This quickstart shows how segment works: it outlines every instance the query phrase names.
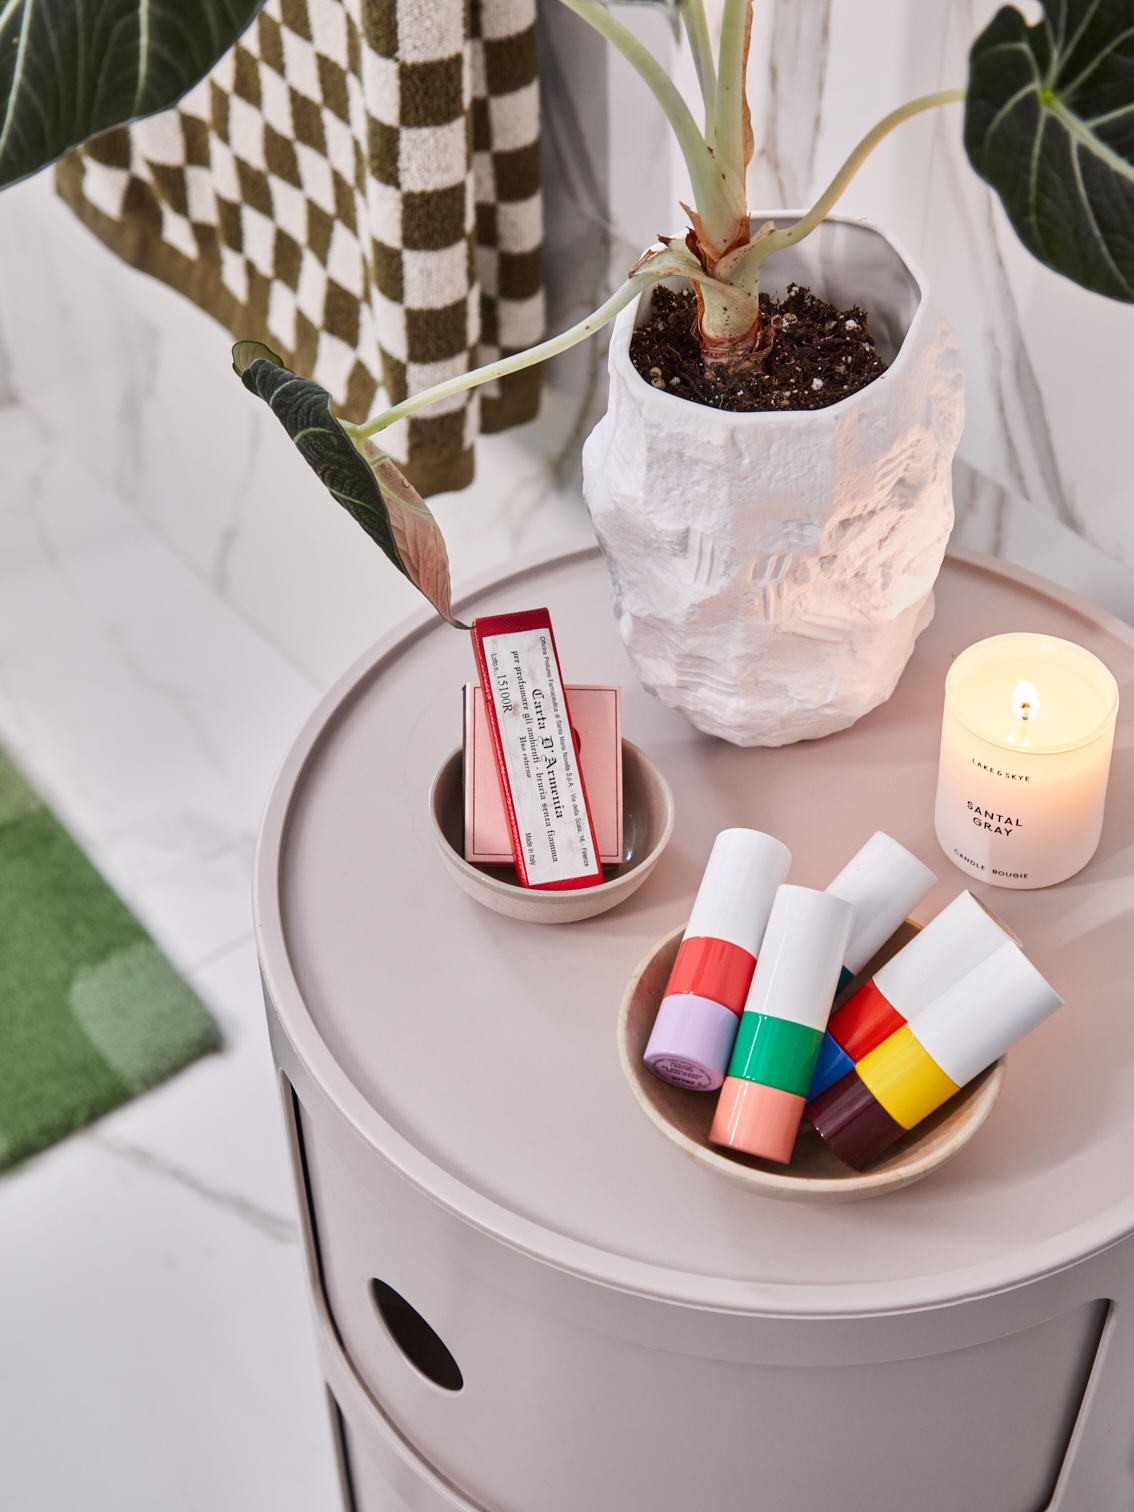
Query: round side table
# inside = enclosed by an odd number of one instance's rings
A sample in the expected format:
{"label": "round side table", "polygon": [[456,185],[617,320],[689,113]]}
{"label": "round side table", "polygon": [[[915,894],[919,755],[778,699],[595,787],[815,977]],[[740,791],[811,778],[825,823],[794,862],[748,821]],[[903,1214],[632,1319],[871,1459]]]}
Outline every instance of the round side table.
{"label": "round side table", "polygon": [[[1134,631],[1041,579],[970,552],[950,556],[938,584],[936,613],[890,701],[839,735],[783,748],[742,750],[701,735],[637,687],[615,632],[603,560],[589,544],[548,554],[480,581],[458,606],[462,617],[547,605],[569,682],[622,683],[624,733],[656,761],[675,791],[678,818],[671,846],[643,888],[613,912],[570,926],[521,925],[480,907],[449,880],[434,847],[426,801],[433,773],[461,736],[461,685],[475,676],[469,641],[424,612],[362,659],[323,701],[289,753],[268,803],[256,865],[255,898],[260,957],[305,1232],[311,1287],[348,1502],[358,1512],[691,1512],[697,1506],[809,1512],[835,1500],[851,1512],[1128,1512],[1134,1497],[1134,1031],[1129,999],[1134,912]],[[945,670],[973,640],[1020,627],[1079,641],[1112,667],[1123,692],[1103,841],[1090,866],[1062,886],[1029,893],[975,887],[1015,932],[1067,1005],[1010,1053],[1005,1091],[988,1122],[953,1161],[913,1188],[849,1207],[790,1204],[755,1196],[697,1167],[644,1120],[619,1070],[614,1028],[623,988],[648,949],[686,916],[714,834],[730,824],[770,830],[792,849],[791,881],[821,888],[878,827],[925,859],[941,880],[916,914],[924,923],[967,885],[934,840],[933,807]]]}

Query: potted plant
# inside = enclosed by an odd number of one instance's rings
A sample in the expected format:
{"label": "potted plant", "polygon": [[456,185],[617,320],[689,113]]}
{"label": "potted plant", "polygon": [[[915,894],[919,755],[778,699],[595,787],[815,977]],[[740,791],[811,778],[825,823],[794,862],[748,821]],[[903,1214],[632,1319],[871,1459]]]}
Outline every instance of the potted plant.
{"label": "potted plant", "polygon": [[[969,87],[926,96],[891,113],[862,140],[812,208],[750,217],[743,186],[752,140],[744,89],[752,0],[724,0],[719,51],[713,56],[702,0],[659,0],[686,29],[704,101],[703,130],[656,59],[598,0],[562,0],[625,55],[659,99],[688,166],[694,194],[688,232],[648,248],[623,285],[592,316],[547,343],[426,390],[359,426],[335,419],[325,390],[288,372],[267,348],[238,342],[233,363],[248,388],[267,400],[329,490],[452,624],[445,544],[429,510],[380,447],[380,431],[418,408],[559,353],[622,313],[612,350],[612,408],[586,448],[586,493],[611,569],[620,626],[644,682],[703,727],[742,742],[779,743],[843,726],[887,696],[931,610],[930,592],[951,522],[948,465],[960,426],[959,372],[953,347],[921,275],[885,233],[828,214],[863,159],[891,129],[918,112],[964,99],[966,150],[975,169],[996,189],[1026,246],[1047,265],[1110,298],[1134,300],[1134,249],[1128,231],[1134,202],[1134,20],[1130,0],[1044,0],[1044,19],[1032,27],[1010,6],[1000,11],[972,48]],[[819,408],[813,383],[758,413],[735,413],[677,398],[678,386],[630,367],[628,348],[639,297],[663,280],[687,280],[697,303],[691,323],[706,377],[733,391],[760,386],[792,350],[791,333],[761,297],[762,265],[771,258],[765,284],[795,282],[865,305],[888,372],[854,395],[822,376]],[[23,0],[0,18],[0,98],[9,97],[0,137],[0,179],[20,176],[7,166],[14,149],[25,173],[92,132],[162,107],[203,74],[258,6],[199,0],[161,12],[160,24],[194,34],[193,75],[179,82],[161,76],[139,27],[138,62],[120,103],[95,118],[86,94],[56,87],[66,72],[31,65],[65,55],[80,72],[98,49],[46,47],[41,12]],[[139,0],[116,0],[121,19],[137,24]]]}
{"label": "potted plant", "polygon": [[[961,380],[955,345],[916,266],[883,231],[828,214],[864,158],[889,131],[916,113],[964,99],[966,148],[973,166],[999,193],[1025,244],[1046,264],[1111,298],[1134,299],[1134,254],[1122,227],[1134,201],[1134,149],[1123,125],[1134,115],[1134,24],[1128,0],[1045,0],[1045,18],[1032,28],[1015,9],[1004,8],[973,46],[968,87],[925,96],[889,114],[860,142],[818,201],[807,210],[749,215],[743,184],[752,142],[744,89],[752,0],[725,0],[718,55],[713,58],[702,0],[676,0],[668,6],[686,27],[706,110],[703,130],[656,59],[598,0],[562,0],[627,56],[662,104],[687,163],[694,193],[688,232],[648,248],[621,288],[590,318],[537,348],[442,384],[357,427],[335,421],[323,391],[285,371],[265,348],[239,343],[233,361],[247,386],[269,402],[336,497],[452,623],[444,545],[434,520],[377,443],[383,428],[423,405],[560,352],[619,316],[611,349],[611,404],[583,452],[587,502],[610,568],[619,626],[642,682],[704,729],[742,743],[776,744],[841,728],[888,696],[932,611],[931,592],[953,520],[949,468],[961,426]],[[691,402],[672,381],[635,370],[629,351],[639,297],[661,281],[687,280],[697,299],[690,320],[706,374],[733,390],[761,385],[791,337],[760,293],[767,260],[780,293],[792,282],[869,309],[870,331],[890,366],[883,376],[845,398],[834,372],[749,414]],[[820,386],[833,401],[815,407]]]}
{"label": "potted plant", "polygon": [[[757,388],[758,410],[739,410],[678,398],[689,378],[644,380],[631,357],[636,316],[648,295],[619,315],[610,344],[610,404],[583,451],[585,498],[610,571],[615,610],[626,649],[642,684],[705,731],[743,745],[777,745],[842,729],[889,697],[933,609],[932,592],[953,522],[951,468],[963,421],[962,376],[956,340],[933,300],[925,275],[889,235],[867,222],[827,218],[804,243],[783,249],[773,265],[777,291],[801,312],[761,321],[761,336],[774,338],[766,363],[757,347],[752,374],[734,357],[727,375],[745,393]],[[801,222],[799,211],[769,213],[780,233]]]}

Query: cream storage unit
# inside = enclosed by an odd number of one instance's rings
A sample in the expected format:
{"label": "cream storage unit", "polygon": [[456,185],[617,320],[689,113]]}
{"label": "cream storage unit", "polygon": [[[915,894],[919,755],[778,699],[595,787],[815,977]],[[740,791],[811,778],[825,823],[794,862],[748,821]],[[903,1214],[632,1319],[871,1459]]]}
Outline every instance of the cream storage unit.
{"label": "cream storage unit", "polygon": [[951,658],[974,640],[1023,625],[1080,642],[1110,665],[1124,690],[1134,681],[1134,632],[1035,578],[968,553],[948,559],[937,589],[937,612],[891,700],[846,732],[795,747],[741,750],[700,735],[634,684],[610,614],[606,571],[593,546],[579,546],[482,582],[461,601],[460,616],[548,606],[568,681],[624,684],[624,730],[663,770],[678,801],[674,839],[644,887],[614,912],[567,926],[520,924],[481,907],[452,884],[436,853],[426,805],[431,777],[460,737],[460,685],[474,674],[468,639],[422,615],[361,660],[323,702],[288,755],[268,805],[255,874],[259,950],[304,1222],[312,1295],[348,1496],[357,1512],[482,1508],[489,1512],[691,1512],[696,1506],[811,1512],[833,1497],[855,1512],[1127,1512],[1134,1498],[1134,1021],[1129,1010],[1134,841],[1130,715],[1120,715],[1103,842],[1088,868],[1061,887],[989,897],[1068,1006],[1010,1054],[1005,1091],[987,1123],[954,1160],[914,1188],[845,1207],[790,1204],[755,1196],[695,1166],[640,1114],[619,1069],[614,1030],[623,989],[645,952],[686,917],[714,834],[732,824],[772,831],[793,851],[792,882],[823,888],[874,829],[884,828],[928,863],[942,879],[916,913],[924,922],[970,883],[939,852],[932,825],[944,680]]}

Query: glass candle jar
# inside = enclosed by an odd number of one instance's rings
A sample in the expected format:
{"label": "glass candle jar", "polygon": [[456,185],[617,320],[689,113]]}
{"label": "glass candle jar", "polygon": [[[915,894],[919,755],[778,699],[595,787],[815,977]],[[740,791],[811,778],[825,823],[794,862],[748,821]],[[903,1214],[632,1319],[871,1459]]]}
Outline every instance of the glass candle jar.
{"label": "glass candle jar", "polygon": [[998,886],[1019,889],[1043,888],[1070,877],[1089,862],[1099,843],[1118,703],[1118,688],[1112,673],[1096,656],[1069,641],[1036,633],[1009,633],[978,642],[957,656],[947,676],[935,818],[936,835],[947,856],[968,876]]}

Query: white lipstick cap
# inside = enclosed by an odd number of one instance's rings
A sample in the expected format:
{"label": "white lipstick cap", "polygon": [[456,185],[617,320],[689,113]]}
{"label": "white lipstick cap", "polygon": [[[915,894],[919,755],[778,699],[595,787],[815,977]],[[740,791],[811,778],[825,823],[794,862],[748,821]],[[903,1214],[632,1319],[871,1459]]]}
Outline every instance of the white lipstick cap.
{"label": "white lipstick cap", "polygon": [[781,886],[777,891],[745,1006],[745,1012],[755,1012],[821,1031],[825,1029],[842,966],[846,945],[854,920],[854,905],[830,894],[796,886]]}
{"label": "white lipstick cap", "polygon": [[780,841],[762,832],[740,827],[722,831],[716,837],[684,936],[686,940],[696,937],[714,938],[736,945],[754,957],[758,955],[777,889],[787,876],[792,854]]}
{"label": "white lipstick cap", "polygon": [[875,975],[874,984],[883,997],[910,1023],[936,999],[1013,937],[970,892],[964,891],[955,899]]}
{"label": "white lipstick cap", "polygon": [[1000,947],[925,1009],[911,1027],[919,1043],[951,1080],[962,1087],[1062,1005],[1062,1000],[1012,940],[1005,940]]}
{"label": "white lipstick cap", "polygon": [[843,965],[853,974],[857,974],[884,944],[934,885],[936,877],[917,857],[884,832],[877,831],[827,887],[826,892],[855,905],[856,915]]}

